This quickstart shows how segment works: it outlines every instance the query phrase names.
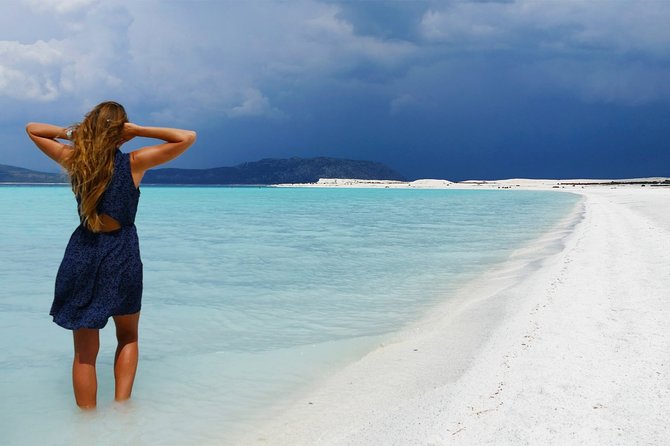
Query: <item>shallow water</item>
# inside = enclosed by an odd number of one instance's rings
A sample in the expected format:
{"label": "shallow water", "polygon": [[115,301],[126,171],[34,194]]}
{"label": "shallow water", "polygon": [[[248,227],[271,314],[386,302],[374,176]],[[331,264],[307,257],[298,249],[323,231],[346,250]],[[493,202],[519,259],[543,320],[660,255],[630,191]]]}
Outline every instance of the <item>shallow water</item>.
{"label": "shallow water", "polygon": [[78,224],[75,199],[67,186],[1,186],[0,203],[4,216],[0,244],[0,337],[2,344],[0,391],[0,443],[5,444],[224,444],[234,431],[249,429],[269,414],[265,409],[313,380],[357,358],[441,300],[447,299],[457,288],[555,224],[580,199],[575,195],[555,192],[513,191],[187,187],[143,187],[136,221],[144,266],[144,292],[140,331],[140,362],[132,400],[123,404],[113,403],[113,358],[115,346],[113,321],[101,332],[101,349],[98,359],[98,410],[82,413],[74,404],[71,385],[72,333],[51,323],[50,308],[56,271],[71,233]]}

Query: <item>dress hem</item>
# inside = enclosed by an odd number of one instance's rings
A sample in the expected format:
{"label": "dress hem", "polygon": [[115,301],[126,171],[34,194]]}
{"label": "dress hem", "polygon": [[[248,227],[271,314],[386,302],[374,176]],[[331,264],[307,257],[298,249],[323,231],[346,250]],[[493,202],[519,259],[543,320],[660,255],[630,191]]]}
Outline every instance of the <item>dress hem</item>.
{"label": "dress hem", "polygon": [[75,327],[63,325],[56,321],[56,315],[52,315],[52,321],[57,325],[65,329],[73,331],[84,328],[89,329],[104,329],[107,324],[110,318],[114,316],[123,316],[135,314],[140,312],[141,308],[136,311],[128,313],[117,313],[109,315],[102,326],[98,327],[88,327],[84,326],[80,327]]}

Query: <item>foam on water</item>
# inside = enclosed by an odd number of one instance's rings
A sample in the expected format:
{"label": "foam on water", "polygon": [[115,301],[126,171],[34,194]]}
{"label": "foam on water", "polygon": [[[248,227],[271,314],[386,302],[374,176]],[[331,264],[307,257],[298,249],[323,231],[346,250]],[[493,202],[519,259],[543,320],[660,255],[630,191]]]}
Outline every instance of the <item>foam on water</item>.
{"label": "foam on water", "polygon": [[490,266],[506,259],[512,252],[550,228],[579,201],[576,195],[552,192],[504,191],[179,187],[143,187],[136,221],[145,271],[143,306],[140,322],[140,361],[132,400],[123,404],[113,403],[113,358],[115,346],[113,321],[101,333],[101,349],[98,359],[98,410],[82,413],[74,404],[71,385],[72,333],[53,324],[48,313],[53,295],[55,275],[69,237],[78,223],[72,190],[62,186],[4,186],[0,188],[0,205],[5,212],[0,243],[0,337],[2,344],[0,392],[0,441],[4,444],[224,444],[233,432],[250,429],[271,412],[268,408],[316,378],[355,360]]}

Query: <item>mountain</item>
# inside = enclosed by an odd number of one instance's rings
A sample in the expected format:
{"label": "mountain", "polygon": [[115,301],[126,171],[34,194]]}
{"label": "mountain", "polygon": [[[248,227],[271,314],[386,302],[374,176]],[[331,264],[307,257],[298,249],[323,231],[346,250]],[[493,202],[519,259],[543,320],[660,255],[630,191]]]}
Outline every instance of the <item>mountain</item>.
{"label": "mountain", "polygon": [[323,157],[313,158],[302,158],[294,157],[287,159],[264,159],[259,161],[243,163],[233,167],[223,167],[207,169],[158,169],[147,171],[142,182],[148,184],[267,184],[316,182],[320,178],[392,179],[403,180],[400,174],[381,163]]}
{"label": "mountain", "polygon": [[[399,173],[381,163],[374,162],[323,157],[311,158],[292,157],[288,159],[263,159],[259,161],[242,163],[236,166],[205,169],[185,169],[173,168],[153,169],[146,172],[141,184],[267,184],[316,182],[320,178],[344,178],[390,180],[405,180]],[[27,169],[4,165],[0,165],[0,182],[44,183],[49,182],[68,182],[65,175],[38,172]]]}
{"label": "mountain", "polygon": [[0,164],[0,182],[23,183],[64,183],[68,182],[67,176],[64,174],[40,172],[18,167]]}

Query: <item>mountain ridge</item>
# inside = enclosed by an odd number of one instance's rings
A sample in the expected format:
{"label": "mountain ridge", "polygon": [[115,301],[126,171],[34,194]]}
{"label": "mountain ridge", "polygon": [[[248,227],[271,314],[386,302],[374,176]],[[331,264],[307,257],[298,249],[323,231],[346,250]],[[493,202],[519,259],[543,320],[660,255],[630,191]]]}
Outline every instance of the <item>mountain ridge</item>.
{"label": "mountain ridge", "polygon": [[[318,157],[310,158],[292,157],[290,158],[266,158],[256,161],[244,162],[234,166],[226,166],[202,169],[166,168],[151,169],[145,173],[142,184],[215,184],[224,185],[302,183],[316,182],[321,178],[354,178],[374,180],[404,180],[404,176],[380,162],[328,157]],[[0,164],[0,183],[68,183],[67,176],[63,173],[40,172],[20,167]]]}

